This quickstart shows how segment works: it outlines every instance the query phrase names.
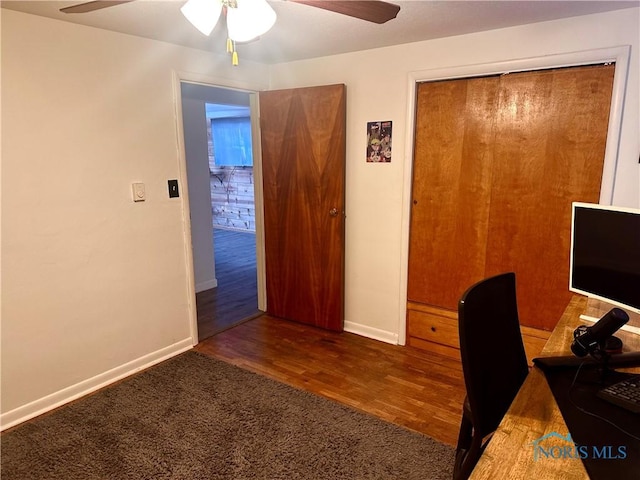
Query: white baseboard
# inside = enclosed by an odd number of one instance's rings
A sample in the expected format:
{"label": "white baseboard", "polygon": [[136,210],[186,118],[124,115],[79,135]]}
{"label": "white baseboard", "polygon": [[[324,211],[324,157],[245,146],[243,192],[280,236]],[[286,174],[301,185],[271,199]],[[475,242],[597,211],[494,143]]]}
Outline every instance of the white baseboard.
{"label": "white baseboard", "polygon": [[0,431],[7,429],[95,391],[117,381],[193,348],[193,342],[190,337],[179,342],[102,373],[93,377],[73,385],[0,415]]}
{"label": "white baseboard", "polygon": [[195,289],[196,293],[197,293],[214,288],[218,287],[217,278],[214,278],[214,279],[199,283],[195,285]]}
{"label": "white baseboard", "polygon": [[396,345],[398,344],[398,337],[397,333],[381,330],[357,323],[345,321],[344,324],[344,330],[350,333],[352,333],[383,342]]}

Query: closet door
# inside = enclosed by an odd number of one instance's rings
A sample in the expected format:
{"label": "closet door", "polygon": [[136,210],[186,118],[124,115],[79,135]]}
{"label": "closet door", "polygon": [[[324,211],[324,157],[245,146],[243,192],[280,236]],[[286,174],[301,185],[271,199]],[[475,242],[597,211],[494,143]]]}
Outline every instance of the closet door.
{"label": "closet door", "polygon": [[572,295],[568,288],[571,211],[571,201],[598,203],[600,190],[613,82],[614,65],[595,65],[505,75],[501,77],[500,96],[496,118],[491,200],[485,272],[487,276],[511,270],[516,272],[520,319],[523,325],[551,331],[562,314]]}
{"label": "closet door", "polygon": [[409,301],[455,310],[461,294],[466,287],[484,274],[493,163],[494,121],[498,97],[499,77],[483,77],[479,78],[423,83],[418,85],[410,232],[408,296]]}
{"label": "closet door", "polygon": [[466,288],[482,278],[507,271],[516,271],[520,315],[522,325],[552,330],[571,297],[568,288],[568,262],[571,201],[598,202],[615,65],[597,65],[510,74],[498,76],[425,83],[418,85],[408,281],[408,333],[428,340],[436,328],[420,325],[421,317],[411,311],[433,312],[454,319],[458,300]]}

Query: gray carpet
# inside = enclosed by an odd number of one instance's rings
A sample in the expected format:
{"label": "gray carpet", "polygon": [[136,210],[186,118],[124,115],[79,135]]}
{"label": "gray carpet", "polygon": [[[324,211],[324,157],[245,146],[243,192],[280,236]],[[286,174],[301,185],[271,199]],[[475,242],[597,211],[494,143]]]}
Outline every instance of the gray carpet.
{"label": "gray carpet", "polygon": [[191,351],[164,362],[111,387],[5,432],[1,438],[1,480],[105,479],[269,479],[350,479],[451,479],[454,453],[452,448],[426,437],[314,395]]}

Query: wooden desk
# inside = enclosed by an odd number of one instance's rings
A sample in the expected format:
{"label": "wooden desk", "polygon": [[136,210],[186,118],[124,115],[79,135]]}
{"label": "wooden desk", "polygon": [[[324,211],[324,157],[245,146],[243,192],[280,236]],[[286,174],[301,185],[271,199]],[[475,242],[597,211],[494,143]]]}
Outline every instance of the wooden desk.
{"label": "wooden desk", "polygon": [[[567,434],[568,430],[544,375],[540,369],[533,367],[510,408],[490,442],[471,475],[471,480],[520,479],[589,479],[581,459],[555,459],[547,461],[534,461],[532,442],[551,432]],[[571,301],[543,349],[541,356],[571,355],[570,346],[573,339],[573,332],[579,324],[591,325],[578,317],[585,312],[587,305],[587,298],[575,296]],[[620,330],[615,334],[624,341],[623,351],[640,351],[640,336]]]}

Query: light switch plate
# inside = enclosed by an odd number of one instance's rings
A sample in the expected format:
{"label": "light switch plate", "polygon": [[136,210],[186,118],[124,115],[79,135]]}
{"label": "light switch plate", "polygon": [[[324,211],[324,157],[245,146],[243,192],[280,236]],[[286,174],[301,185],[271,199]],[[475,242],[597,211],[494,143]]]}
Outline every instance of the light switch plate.
{"label": "light switch plate", "polygon": [[168,186],[169,198],[172,198],[179,197],[178,180],[176,179],[172,179],[174,180],[168,180]]}
{"label": "light switch plate", "polygon": [[132,185],[133,201],[136,202],[141,202],[146,200],[145,186],[144,183],[133,183]]}

